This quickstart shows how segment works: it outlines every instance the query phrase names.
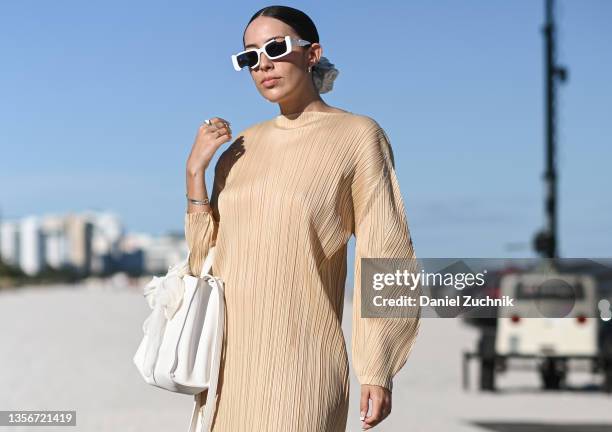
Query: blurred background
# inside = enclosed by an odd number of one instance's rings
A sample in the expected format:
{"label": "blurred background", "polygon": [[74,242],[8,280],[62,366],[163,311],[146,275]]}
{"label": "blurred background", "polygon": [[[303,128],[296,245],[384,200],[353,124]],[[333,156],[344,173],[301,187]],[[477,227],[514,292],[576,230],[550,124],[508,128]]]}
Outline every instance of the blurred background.
{"label": "blurred background", "polygon": [[[145,385],[131,360],[142,336],[142,323],[150,311],[141,293],[145,283],[184,257],[185,163],[200,122],[215,115],[229,120],[235,132],[279,114],[279,107],[260,97],[247,71],[234,72],[229,55],[242,50],[242,33],[252,14],[268,3],[239,1],[228,3],[136,1],[74,2],[0,2],[0,335],[0,410],[77,410],[77,431],[163,431],[186,429],[193,399]],[[287,2],[307,13],[317,25],[324,54],[340,71],[332,92],[322,95],[328,104],[376,119],[390,137],[417,257],[539,258],[550,257],[603,258],[612,256],[612,108],[612,2],[606,0],[412,1],[369,2]],[[572,333],[571,338],[589,338],[589,348],[555,355],[514,352],[522,367],[510,368],[509,355],[500,353],[500,338],[518,338],[494,320],[426,319],[408,363],[395,378],[392,415],[375,429],[383,431],[612,431],[608,321],[587,318],[579,322],[589,333]],[[351,276],[354,239],[350,242],[344,327],[350,351]],[[359,387],[353,374],[348,430],[358,430]],[[599,293],[612,277],[605,269],[579,269],[595,276],[594,289]],[[556,326],[556,343],[568,342],[570,329]],[[548,330],[539,329],[541,340],[549,338]],[[213,185],[211,169],[206,184]]]}

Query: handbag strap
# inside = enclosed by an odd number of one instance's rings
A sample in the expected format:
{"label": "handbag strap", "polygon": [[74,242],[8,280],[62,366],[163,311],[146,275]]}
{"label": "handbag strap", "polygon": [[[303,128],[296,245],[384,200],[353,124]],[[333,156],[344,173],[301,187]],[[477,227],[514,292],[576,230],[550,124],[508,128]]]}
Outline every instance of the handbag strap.
{"label": "handbag strap", "polygon": [[[217,390],[222,352],[222,346],[224,330],[224,325],[219,325],[217,329],[214,352],[215,353],[211,369],[211,380],[207,395],[203,413],[201,418],[201,422],[197,423],[200,417],[199,414],[202,408],[202,392],[198,393],[194,395],[194,407],[191,418],[189,432],[209,432],[211,426],[217,403]],[[219,300],[219,321],[225,324],[225,317],[224,302]],[[220,289],[216,280],[212,281],[216,289],[219,298],[223,300],[223,290]]]}
{"label": "handbag strap", "polygon": [[[209,248],[209,251],[207,256],[202,266],[201,272],[199,277],[202,278],[207,274],[211,274],[210,273],[213,263],[216,250],[216,246],[213,246]],[[191,254],[191,250],[189,250],[188,253],[186,260],[186,263],[189,263],[189,259]]]}
{"label": "handbag strap", "polygon": [[203,278],[206,274],[210,274],[210,271],[212,267],[216,250],[216,246],[211,246],[209,250],[208,254],[203,264],[200,276],[200,278]]}

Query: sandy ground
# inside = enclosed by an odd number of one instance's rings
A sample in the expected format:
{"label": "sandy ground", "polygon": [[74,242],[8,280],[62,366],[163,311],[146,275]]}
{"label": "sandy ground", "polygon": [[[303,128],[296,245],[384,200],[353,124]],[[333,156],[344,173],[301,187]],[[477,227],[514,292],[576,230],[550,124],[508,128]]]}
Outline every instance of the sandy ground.
{"label": "sandy ground", "polygon": [[[0,410],[77,410],[77,427],[47,427],[43,430],[130,432],[186,431],[192,407],[192,397],[166,391],[145,384],[131,360],[142,336],[142,323],[150,311],[139,289],[95,286],[61,286],[25,289],[0,293],[0,322],[2,345],[0,349]],[[497,394],[480,393],[476,388],[477,368],[473,364],[471,390],[466,392],[461,388],[461,351],[473,348],[477,335],[474,329],[454,319],[425,318],[420,336],[408,362],[395,378],[392,414],[373,431],[447,431],[460,432],[483,431],[612,431],[612,397],[597,390],[601,377],[582,372],[570,376],[571,390],[549,393],[541,391],[535,372],[510,372],[499,377]],[[352,373],[348,431],[361,431],[358,409],[359,385]],[[352,304],[347,300],[343,325],[350,354],[350,321]],[[42,430],[37,427],[0,427],[6,431]]]}

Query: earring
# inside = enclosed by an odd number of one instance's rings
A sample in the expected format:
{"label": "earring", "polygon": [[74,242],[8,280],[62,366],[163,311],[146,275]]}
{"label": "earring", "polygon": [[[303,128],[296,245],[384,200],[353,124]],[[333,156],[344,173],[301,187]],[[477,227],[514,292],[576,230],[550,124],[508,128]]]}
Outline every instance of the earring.
{"label": "earring", "polygon": [[311,73],[312,67],[313,66],[309,66],[308,68],[308,72]]}

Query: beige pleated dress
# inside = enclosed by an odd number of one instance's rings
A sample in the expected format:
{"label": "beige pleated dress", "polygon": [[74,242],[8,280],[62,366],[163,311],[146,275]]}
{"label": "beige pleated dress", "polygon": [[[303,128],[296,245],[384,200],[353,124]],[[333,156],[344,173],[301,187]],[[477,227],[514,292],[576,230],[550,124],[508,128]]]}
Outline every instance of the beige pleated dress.
{"label": "beige pleated dress", "polygon": [[373,384],[392,389],[392,378],[406,362],[419,331],[420,315],[416,318],[360,318],[360,257],[415,258],[402,198],[397,179],[389,139],[377,122],[368,116],[347,112],[303,112],[278,116],[242,130],[218,158],[211,195],[212,212],[185,213],[185,235],[191,252],[190,269],[198,275],[210,245],[216,245],[216,259],[211,272],[225,281],[226,321],[218,399],[212,430],[216,432],[306,432],[340,432],[346,429],[349,397],[349,368],[346,345],[341,327],[347,268],[347,242],[353,233],[356,238],[352,328],[352,358],[355,372],[360,384]]}

